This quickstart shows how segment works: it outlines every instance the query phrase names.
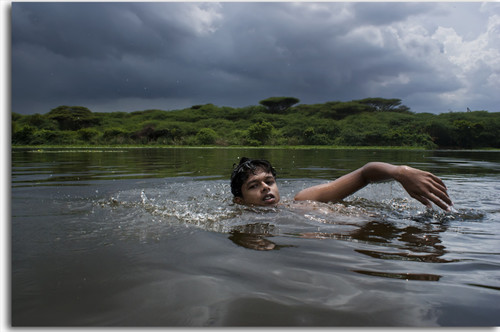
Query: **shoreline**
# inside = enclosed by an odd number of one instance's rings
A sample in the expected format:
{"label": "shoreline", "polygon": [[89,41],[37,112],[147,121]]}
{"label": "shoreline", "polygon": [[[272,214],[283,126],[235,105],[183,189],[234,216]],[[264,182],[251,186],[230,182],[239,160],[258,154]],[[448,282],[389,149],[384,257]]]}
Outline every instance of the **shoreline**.
{"label": "shoreline", "polygon": [[120,149],[276,149],[299,150],[397,150],[420,151],[465,151],[499,152],[500,149],[490,148],[460,149],[430,149],[422,147],[387,146],[343,146],[305,145],[289,146],[285,145],[281,146],[219,146],[212,145],[208,146],[195,146],[173,145],[98,145],[94,146],[84,145],[16,145],[11,146],[11,150],[24,150],[29,149],[36,150],[36,152],[42,152],[45,150],[56,150],[54,149],[66,150],[73,149],[79,152],[84,152],[84,150],[108,150],[110,151]]}

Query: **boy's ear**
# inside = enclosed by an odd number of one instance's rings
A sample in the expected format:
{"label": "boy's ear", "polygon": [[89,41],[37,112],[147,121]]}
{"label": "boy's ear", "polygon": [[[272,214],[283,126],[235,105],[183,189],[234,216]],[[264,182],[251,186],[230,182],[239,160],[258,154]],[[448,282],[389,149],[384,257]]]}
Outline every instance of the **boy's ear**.
{"label": "boy's ear", "polygon": [[239,204],[244,204],[244,201],[242,197],[234,197],[233,200],[234,203]]}

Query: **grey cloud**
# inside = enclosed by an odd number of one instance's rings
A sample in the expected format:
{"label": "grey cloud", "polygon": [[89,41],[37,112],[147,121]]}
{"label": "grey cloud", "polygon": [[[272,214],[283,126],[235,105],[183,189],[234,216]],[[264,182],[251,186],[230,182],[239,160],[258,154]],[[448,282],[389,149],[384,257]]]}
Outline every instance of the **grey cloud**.
{"label": "grey cloud", "polygon": [[[149,7],[155,4],[113,3],[59,3],[13,3],[12,32],[13,47],[26,43],[36,45],[59,55],[72,58],[82,58],[87,57],[101,59],[109,57],[119,58],[125,54],[148,56],[168,55],[168,50],[175,48],[190,31],[173,20],[166,20],[159,22],[155,14],[154,8]],[[172,4],[171,9],[175,17],[176,4]]]}
{"label": "grey cloud", "polygon": [[406,20],[409,17],[424,14],[432,11],[436,6],[435,4],[412,2],[392,2],[372,3],[374,2],[362,3],[353,3],[353,8],[356,14],[355,19],[355,24],[357,25],[361,24],[368,25],[388,25]]}
{"label": "grey cloud", "polygon": [[[114,100],[121,108],[127,100],[134,100],[134,108],[144,99],[144,105],[151,105],[158,101],[158,108],[169,109],[175,106],[212,102],[219,105],[246,106],[273,95],[289,95],[298,97],[304,104],[378,96],[418,101],[415,95],[428,95],[428,99],[439,100],[427,94],[453,91],[464,86],[453,76],[454,65],[445,57],[443,45],[430,37],[436,26],[431,19],[449,11],[447,4],[417,3],[217,3],[186,3],[180,2],[156,3],[56,3],[14,3],[12,13],[12,105],[15,112],[34,112],[28,105],[30,100],[39,107],[45,99],[52,106],[58,100],[96,106],[100,110],[111,108]],[[458,6],[462,15],[467,12],[464,6]],[[413,31],[418,24],[426,26]],[[43,113],[50,109],[37,109]]]}

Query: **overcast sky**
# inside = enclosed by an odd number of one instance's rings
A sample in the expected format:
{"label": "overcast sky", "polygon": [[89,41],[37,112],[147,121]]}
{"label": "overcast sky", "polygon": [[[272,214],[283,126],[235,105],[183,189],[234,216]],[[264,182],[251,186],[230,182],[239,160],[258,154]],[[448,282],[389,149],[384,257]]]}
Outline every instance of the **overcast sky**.
{"label": "overcast sky", "polygon": [[60,105],[82,105],[96,112],[155,109],[172,110],[208,103],[220,106],[245,107],[271,96],[289,96],[299,98],[302,104],[344,101],[369,97],[398,98],[413,111],[439,113],[453,111],[479,110],[500,111],[500,2],[389,3],[289,2],[268,3],[262,2],[205,3],[177,2],[74,3],[70,2],[13,2],[11,16],[12,111],[23,114],[39,113],[43,114]]}

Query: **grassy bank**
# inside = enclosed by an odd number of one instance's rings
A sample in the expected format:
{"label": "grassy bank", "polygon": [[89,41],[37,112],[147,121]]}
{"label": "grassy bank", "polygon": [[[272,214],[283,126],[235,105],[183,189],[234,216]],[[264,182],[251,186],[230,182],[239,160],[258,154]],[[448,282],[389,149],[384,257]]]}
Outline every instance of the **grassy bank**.
{"label": "grassy bank", "polygon": [[218,107],[211,104],[194,106],[187,109],[173,111],[151,110],[131,112],[94,113],[84,107],[76,106],[60,106],[45,114],[28,115],[12,114],[12,143],[16,146],[49,146],[120,147],[190,147],[208,146],[241,148],[246,147],[328,149],[377,149],[382,148],[423,149],[500,148],[500,113],[490,113],[486,111],[478,111],[462,113],[445,113],[437,115],[426,113],[411,113],[408,108],[398,104],[392,107],[382,107],[385,100],[377,100],[376,104],[363,100],[347,102],[330,102],[314,105],[301,105],[278,111],[262,106],[250,106],[241,108]]}
{"label": "grassy bank", "polygon": [[[10,148],[14,150],[25,150],[27,149],[42,152],[46,150],[69,150],[69,149],[78,151],[91,150],[97,150],[110,151],[120,149],[278,149],[301,150],[404,150],[414,151],[427,150],[443,151],[446,149],[427,149],[423,147],[380,146],[330,146],[318,145],[314,146],[310,145],[284,146],[261,146],[257,147],[253,146],[229,146],[225,147],[213,145],[209,146],[194,146],[172,145],[95,145],[14,145]],[[472,150],[477,151],[500,151],[500,149],[490,148],[480,148],[478,149],[455,149],[461,151],[468,151]]]}

